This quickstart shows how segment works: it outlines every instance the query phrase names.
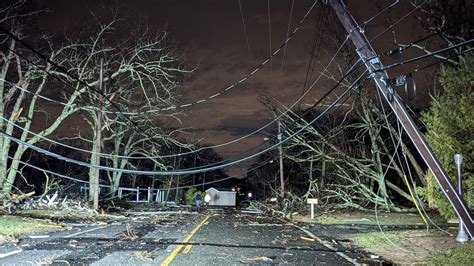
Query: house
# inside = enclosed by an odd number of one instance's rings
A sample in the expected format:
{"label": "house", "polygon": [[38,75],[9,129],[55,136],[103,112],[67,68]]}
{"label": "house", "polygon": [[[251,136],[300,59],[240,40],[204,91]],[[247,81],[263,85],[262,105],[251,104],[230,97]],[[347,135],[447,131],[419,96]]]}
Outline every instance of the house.
{"label": "house", "polygon": [[213,187],[208,189],[205,192],[210,195],[210,202],[207,204],[210,206],[235,206],[236,204],[236,193],[235,191],[231,191],[223,190],[224,189],[219,190]]}

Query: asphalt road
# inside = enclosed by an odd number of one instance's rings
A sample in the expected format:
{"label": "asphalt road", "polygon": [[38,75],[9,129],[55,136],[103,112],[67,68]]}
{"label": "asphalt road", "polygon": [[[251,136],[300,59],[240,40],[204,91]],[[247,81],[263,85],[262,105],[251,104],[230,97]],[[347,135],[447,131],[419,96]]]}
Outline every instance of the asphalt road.
{"label": "asphalt road", "polygon": [[71,230],[55,232],[23,238],[15,245],[0,246],[0,254],[12,254],[0,259],[1,265],[21,265],[42,264],[65,265],[215,265],[253,265],[276,264],[305,265],[346,265],[357,264],[360,255],[340,245],[337,231],[326,227],[314,227],[304,228],[277,219],[254,214],[247,214],[236,211],[210,211],[203,213],[160,214],[133,217],[126,221],[98,224],[74,225]]}

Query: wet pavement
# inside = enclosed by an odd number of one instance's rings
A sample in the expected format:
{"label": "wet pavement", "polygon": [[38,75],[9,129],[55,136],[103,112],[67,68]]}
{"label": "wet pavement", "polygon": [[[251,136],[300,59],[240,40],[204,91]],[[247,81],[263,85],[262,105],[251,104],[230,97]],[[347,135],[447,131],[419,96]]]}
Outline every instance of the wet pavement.
{"label": "wet pavement", "polygon": [[97,224],[76,225],[70,230],[23,238],[15,245],[5,245],[0,248],[0,254],[8,254],[0,260],[1,265],[28,265],[35,264],[72,265],[220,265],[228,264],[237,265],[289,264],[294,265],[351,265],[364,260],[364,254],[352,250],[345,245],[347,229],[328,226],[299,226],[274,218],[253,214],[244,214],[237,211],[204,212],[206,213],[154,214],[146,216],[135,216],[125,221]]}

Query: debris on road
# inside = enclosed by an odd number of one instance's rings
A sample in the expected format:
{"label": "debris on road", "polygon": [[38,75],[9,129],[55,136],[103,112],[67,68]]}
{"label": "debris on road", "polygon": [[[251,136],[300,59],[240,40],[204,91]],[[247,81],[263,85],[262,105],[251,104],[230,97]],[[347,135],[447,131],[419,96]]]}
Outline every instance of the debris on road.
{"label": "debris on road", "polygon": [[277,239],[273,240],[272,239],[272,244],[277,245],[277,244],[281,244],[286,247],[288,247],[289,243],[289,241],[285,239],[281,240]]}
{"label": "debris on road", "polygon": [[162,215],[177,215],[182,214],[187,212],[183,211],[179,210],[180,211],[133,211],[124,213],[127,215],[136,216],[145,216]]}
{"label": "debris on road", "polygon": [[314,238],[310,238],[302,236],[303,237],[299,237],[302,239],[308,241],[314,242],[316,240]]}
{"label": "debris on road", "polygon": [[362,218],[358,219],[344,219],[341,221],[350,223],[361,222],[370,222],[370,219],[366,218]]}
{"label": "debris on road", "polygon": [[17,254],[23,251],[22,249],[19,249],[15,250],[1,254],[0,255],[0,259],[5,258],[9,256]]}
{"label": "debris on road", "polygon": [[241,213],[250,214],[262,214],[264,213],[260,210],[241,210]]}
{"label": "debris on road", "polygon": [[60,198],[57,191],[51,195],[47,195],[35,197],[28,196],[16,201],[14,205],[11,206],[10,210],[20,209],[21,210],[46,209],[65,211],[89,211],[91,210],[83,200],[79,200],[71,199],[66,196],[64,198]]}
{"label": "debris on road", "polygon": [[263,262],[271,264],[278,264],[278,261],[275,261],[276,258],[272,258],[264,256],[254,256],[254,257],[243,259],[240,260],[241,263],[246,264],[251,264],[257,262]]}
{"label": "debris on road", "polygon": [[153,261],[152,252],[144,251],[136,251],[138,252],[134,252],[133,255],[134,257],[142,261]]}
{"label": "debris on road", "polygon": [[126,231],[121,235],[121,239],[124,240],[132,240],[132,241],[138,238],[138,237],[135,230],[132,228],[130,224],[127,224],[126,227]]}
{"label": "debris on road", "polygon": [[253,222],[249,223],[244,223],[246,224],[240,223],[234,223],[234,227],[241,226],[247,226],[251,227],[255,226],[270,227],[281,227],[285,225],[281,224],[269,223],[264,223]]}
{"label": "debris on road", "polygon": [[38,239],[47,238],[51,237],[48,235],[30,235],[29,238],[34,239]]}

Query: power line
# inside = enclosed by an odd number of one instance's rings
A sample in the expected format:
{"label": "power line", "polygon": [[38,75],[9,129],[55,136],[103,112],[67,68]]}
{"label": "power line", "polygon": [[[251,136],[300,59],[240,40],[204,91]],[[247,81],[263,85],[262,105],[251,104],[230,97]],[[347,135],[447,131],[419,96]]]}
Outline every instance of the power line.
{"label": "power line", "polygon": [[[232,141],[231,141],[217,145],[210,146],[203,148],[198,149],[190,152],[181,153],[177,155],[164,155],[153,157],[146,157],[149,158],[164,158],[168,157],[185,155],[194,153],[201,150],[206,149],[220,147],[234,143],[235,143],[241,140],[249,137],[263,130],[268,127],[282,117],[285,114],[282,114],[276,118],[253,132]],[[342,48],[346,42],[343,42],[329,62],[323,72],[323,74],[330,65],[331,65],[335,58]],[[307,90],[305,94],[301,95],[301,96],[290,108],[290,109],[297,105],[299,101],[301,101],[310,90]],[[22,88],[16,85],[15,87],[28,92],[33,95],[38,96],[38,95]],[[313,88],[318,81],[319,81],[322,76],[322,73],[316,81],[312,84],[311,88]],[[124,156],[121,158],[129,158],[128,156]],[[104,156],[110,156],[112,155],[104,154]],[[50,99],[43,96],[41,97],[43,98]],[[45,136],[42,138],[48,140]],[[55,142],[55,143],[60,145],[59,142]],[[132,157],[137,159],[140,157]],[[8,83],[13,84],[13,83],[7,81]],[[69,146],[67,145],[61,145],[64,146]],[[347,42],[347,37],[346,40]]]}
{"label": "power line", "polygon": [[[317,105],[334,90],[336,86],[340,84],[340,82],[338,82],[334,88],[328,92],[318,101],[309,109],[303,114],[303,116],[307,114],[309,112]],[[346,39],[341,45],[338,50],[335,54],[331,59],[326,68],[327,69],[344,45],[348,38],[346,38]],[[313,88],[322,76],[322,74],[327,70],[324,70],[311,86],[310,89]],[[296,105],[305,95],[304,93],[298,100],[297,102],[292,105],[289,109],[290,109]],[[274,121],[275,121],[279,119],[288,111],[285,111],[285,113],[283,113],[277,117]],[[348,72],[340,81],[349,75],[352,70],[349,70]],[[214,165],[218,163],[212,163],[214,164],[210,164],[210,165]],[[270,122],[267,126],[271,124],[273,122]],[[305,93],[307,93],[311,90],[309,90]],[[266,127],[266,126],[262,128],[260,129],[262,129]],[[352,66],[355,67],[355,64]],[[179,154],[177,155],[181,155],[183,154]],[[197,168],[200,169],[201,167]]]}
{"label": "power line", "polygon": [[436,32],[427,35],[409,43],[408,45],[403,45],[395,49],[390,50],[383,53],[383,55],[390,56],[400,56],[404,50],[411,48],[416,44],[426,40],[435,36],[437,36],[448,31],[463,25],[470,21],[466,20],[459,23],[446,28],[442,30],[434,31]]}
{"label": "power line", "polygon": [[[422,66],[410,71],[411,72],[407,72],[403,75],[407,75],[412,74],[425,69],[428,68],[432,67],[432,66],[447,62],[450,59],[454,58],[456,56],[450,56],[448,57],[443,59],[439,59],[438,61]],[[460,55],[465,54],[473,50],[474,50],[474,48],[469,48],[469,49],[462,51]]]}
{"label": "power line", "polygon": [[122,169],[98,165],[88,163],[80,161],[57,154],[27,143],[8,134],[1,130],[0,135],[1,135],[19,144],[32,149],[38,152],[63,161],[74,163],[74,164],[90,168],[95,168],[106,171],[145,175],[149,176],[162,175],[181,175],[205,172],[225,168],[256,157],[276,148],[301,132],[328,112],[343,98],[361,81],[367,71],[366,70],[330,105],[307,125],[302,127],[286,138],[282,138],[280,141],[261,151],[237,160],[219,165],[210,167],[192,170],[155,171],[142,171],[138,170]]}
{"label": "power line", "polygon": [[[190,152],[180,153],[176,155],[147,156],[149,157],[122,156],[107,154],[99,154],[109,158],[111,157],[137,159],[167,158],[176,156],[180,156],[195,153],[204,149],[205,148],[201,148]],[[207,149],[211,148],[220,147],[231,144],[255,134],[263,130],[278,120],[285,115],[287,111],[286,111],[262,127],[251,133],[247,135],[232,141],[217,145],[210,146],[206,147]],[[33,132],[29,131],[2,117],[2,119],[13,125],[18,128],[26,131],[45,140],[49,141],[55,144],[76,150],[93,154],[97,154],[97,153],[78,148],[55,141],[51,140],[47,137],[41,136]],[[291,109],[295,106],[305,97],[321,78],[323,74],[319,74],[321,75],[314,81],[309,90],[306,91],[305,94],[301,95],[299,99],[288,108]],[[332,64],[338,54],[345,44],[347,42],[343,42],[338,49],[331,59],[328,63],[325,69],[322,73],[324,73],[328,67]],[[313,107],[317,105],[335,89],[334,87],[317,101],[314,103]],[[262,145],[259,145],[249,151],[257,148]],[[347,71],[351,73],[351,70]],[[344,76],[343,78],[348,77]],[[357,62],[353,65],[357,64]]]}
{"label": "power line", "polygon": [[364,22],[360,28],[362,28],[362,29],[369,23],[379,15],[386,12],[387,11],[399,3],[399,0],[395,0],[394,2],[384,8],[378,13],[370,19],[365,21]]}
{"label": "power line", "polygon": [[[338,82],[339,83],[335,85],[333,89],[335,89],[335,87],[337,87],[340,83],[341,81],[342,83],[342,79]],[[199,168],[200,171],[203,170],[209,169],[207,168],[201,167],[203,168]],[[314,87],[314,86],[318,80],[317,80],[312,84],[311,88]],[[331,59],[331,61],[328,65],[329,67],[329,65],[335,57],[337,55],[333,55],[335,56]],[[351,73],[349,71],[345,77],[343,77],[343,79],[349,74]],[[315,103],[312,108],[314,108],[317,104],[318,103]],[[343,45],[340,45],[342,46],[338,49],[341,49]],[[325,99],[323,98],[319,99],[321,100]],[[307,110],[308,111],[311,109]],[[244,157],[243,159],[245,159]],[[242,160],[241,158],[240,160]]]}
{"label": "power line", "polygon": [[384,68],[378,69],[375,71],[378,72],[384,71],[386,70],[397,67],[417,61],[426,58],[445,52],[453,49],[467,45],[473,42],[474,42],[474,38],[466,41],[437,50],[429,53],[400,62],[395,63],[385,66]]}
{"label": "power line", "polygon": [[[318,29],[315,29],[313,33],[313,40],[311,49],[310,53],[310,57],[306,73],[305,80],[304,85],[303,83],[302,93],[306,92],[305,91],[309,76],[310,70],[311,70],[315,54],[316,42],[316,40],[318,36]],[[318,28],[320,28],[323,9],[320,9],[319,11]],[[346,41],[347,39],[349,37],[346,37]]]}
{"label": "power line", "polygon": [[[292,2],[290,12],[288,24],[287,35],[286,33],[286,37],[287,39],[290,31],[290,30],[292,18],[293,11],[294,5],[295,0],[292,0]],[[284,62],[286,54],[287,45],[285,44],[283,53],[282,58],[282,60],[280,70],[282,70],[284,65]]]}
{"label": "power line", "polygon": [[[318,28],[316,36],[317,36],[317,45],[315,46],[315,50],[313,51],[314,55],[319,54],[321,49],[322,39],[323,34],[325,31],[325,27],[327,20],[328,16],[326,13],[327,9],[324,5],[321,10],[321,14],[320,19],[318,24]],[[314,62],[311,67],[311,69],[309,77],[309,81],[311,81],[314,71],[316,67],[316,62]]]}
{"label": "power line", "polygon": [[[247,35],[247,30],[245,22],[243,10],[241,2],[241,0],[238,0],[239,7],[240,11],[243,28],[246,42],[249,55],[251,63],[253,60],[251,50],[249,42],[248,33]],[[288,39],[288,36],[287,37]]]}
{"label": "power line", "polygon": [[[84,184],[95,185],[96,183],[84,180],[54,172],[54,171],[47,170],[34,165],[12,157],[8,155],[8,158],[12,160],[17,161],[21,164],[42,172],[58,176],[65,179]],[[214,180],[190,185],[183,186],[179,186],[178,189],[182,189],[206,185],[225,181],[230,179],[237,178],[242,175],[234,175]],[[245,171],[247,174],[251,172],[255,171],[269,163],[272,163],[273,159],[269,159]],[[111,185],[99,184],[100,187],[110,188],[114,187]],[[122,188],[135,189],[135,187],[119,187]],[[162,190],[167,190],[176,189],[176,187],[166,189],[159,189]],[[246,178],[248,177],[243,177]]]}
{"label": "power line", "polygon": [[[381,32],[379,33],[371,39],[370,39],[369,43],[373,42],[389,30],[393,28],[412,14],[424,5],[428,0],[424,0],[422,3],[416,6],[409,12],[403,16],[394,23]],[[397,2],[398,4],[398,1]]]}
{"label": "power line", "polygon": [[[267,0],[268,17],[269,35],[269,47],[270,59],[271,57],[272,49],[272,42],[271,25],[271,13],[270,0]],[[273,72],[272,59],[271,59],[270,60],[270,66],[271,72]],[[316,4],[316,1],[315,2]]]}
{"label": "power line", "polygon": [[[252,76],[266,64],[273,56],[277,54],[286,43],[294,36],[306,19],[316,4],[316,0],[309,9],[305,15],[300,21],[291,34],[285,41],[268,59],[264,61],[248,75],[242,79],[238,81],[232,85],[224,89],[220,92],[210,96],[205,99],[200,100],[193,103],[185,104],[178,106],[180,107],[188,107],[200,103],[204,102],[218,96],[245,81]],[[74,79],[88,88],[96,92],[101,93],[77,77],[68,72],[65,68],[58,65],[54,62],[39,52],[22,40],[6,29],[1,26],[0,25],[0,29],[13,39],[22,44],[38,56],[60,70],[66,75]],[[134,121],[127,117],[127,115],[143,115],[144,113],[151,112],[170,110],[176,109],[177,106],[171,106],[167,108],[144,111],[145,112],[130,113],[130,112],[126,114],[114,103],[103,93],[104,98],[116,109],[120,111],[112,113],[118,114],[126,118],[132,125],[136,129],[142,132],[146,135],[150,137],[147,133],[138,126]],[[98,110],[100,111],[107,112],[106,110]]]}
{"label": "power line", "polygon": [[[300,28],[316,5],[317,1],[315,1],[311,7],[307,11],[303,17],[296,26],[292,32],[280,46],[265,60],[254,68],[249,74],[238,81],[230,85],[218,92],[212,95],[202,99],[190,103],[173,106],[171,106],[164,108],[158,108],[151,110],[142,111],[138,112],[122,112],[113,102],[111,106],[120,111],[99,110],[96,108],[90,108],[90,109],[101,112],[111,114],[118,114],[123,116],[130,115],[142,115],[147,113],[151,113],[163,111],[175,110],[175,109],[188,107],[205,102],[214,98],[222,94],[239,85],[247,80],[254,75],[261,69],[292,39],[296,33]],[[17,41],[22,44],[41,58],[51,63],[52,61],[29,45],[17,37],[12,33],[6,29],[0,26],[0,30],[2,30]],[[85,83],[86,87],[90,88],[97,92],[94,88],[92,88],[86,83],[71,75],[68,71],[64,69],[60,69],[64,74],[69,76],[81,83]],[[109,100],[107,96],[105,100]],[[45,71],[46,73],[51,74],[49,72]],[[76,89],[71,86],[68,86],[74,89]],[[21,57],[23,55],[17,54]],[[35,63],[30,61],[33,65]],[[55,78],[60,80],[57,76]],[[13,51],[11,52],[17,53]]]}
{"label": "power line", "polygon": [[[49,58],[44,55],[40,52],[18,37],[10,31],[6,29],[2,26],[0,26],[0,30],[1,30],[11,38],[17,42],[21,44],[31,51],[37,56],[53,66],[64,74],[73,79],[86,88],[98,94],[102,95],[105,100],[112,105],[115,109],[119,110],[118,114],[119,114],[131,123],[132,127],[141,132],[152,139],[153,137],[151,136],[138,125],[138,124],[122,113],[120,107],[115,103],[106,95],[102,91],[98,90],[91,86],[86,82],[82,80],[77,76],[69,72],[65,67],[61,66]],[[11,51],[18,55],[18,53],[8,48]],[[44,71],[49,75],[51,73]],[[75,88],[74,91],[78,91]]]}

